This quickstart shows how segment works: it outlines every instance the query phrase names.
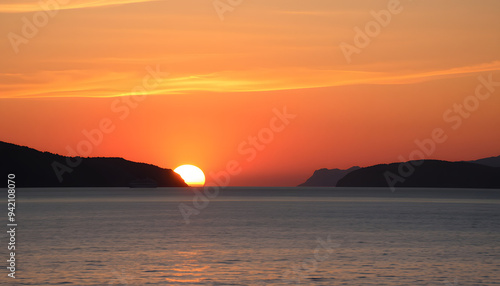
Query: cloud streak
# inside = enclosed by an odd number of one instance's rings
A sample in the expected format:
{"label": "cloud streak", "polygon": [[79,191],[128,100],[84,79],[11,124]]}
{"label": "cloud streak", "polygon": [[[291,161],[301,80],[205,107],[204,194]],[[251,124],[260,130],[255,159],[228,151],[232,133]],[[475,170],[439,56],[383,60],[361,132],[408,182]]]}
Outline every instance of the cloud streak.
{"label": "cloud streak", "polygon": [[[99,0],[95,1],[81,0],[55,0],[50,3],[58,2],[59,6],[58,10],[93,8],[111,6],[131,4],[140,3],[151,2],[155,2],[159,0]],[[39,11],[44,11],[43,5],[39,5],[47,2],[42,0],[41,2],[37,1],[17,1],[9,3],[0,4],[0,13],[27,13]],[[54,6],[48,6],[52,8]]]}
{"label": "cloud streak", "polygon": [[[188,94],[201,91],[227,93],[286,90],[369,84],[385,85],[406,84],[411,84],[447,78],[455,78],[488,71],[500,71],[500,60],[490,63],[417,73],[400,74],[396,72],[387,73],[341,70],[282,69],[284,70],[269,69],[234,71],[227,71],[208,74],[194,75],[173,75],[162,82],[160,86],[148,94]],[[84,71],[45,71],[29,75],[13,74],[1,74],[5,82],[0,82],[0,88],[5,91],[0,97],[5,98],[75,97],[115,97],[132,95],[129,91],[132,83],[141,81],[137,74],[126,72],[109,72],[101,71],[97,74],[91,70]]]}

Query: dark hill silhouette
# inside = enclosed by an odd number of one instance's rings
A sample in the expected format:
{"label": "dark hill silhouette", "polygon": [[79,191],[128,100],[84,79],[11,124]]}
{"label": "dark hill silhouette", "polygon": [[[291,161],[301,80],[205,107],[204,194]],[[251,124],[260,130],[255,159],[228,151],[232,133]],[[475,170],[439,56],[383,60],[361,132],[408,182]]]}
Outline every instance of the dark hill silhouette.
{"label": "dark hill silhouette", "polygon": [[324,168],[315,171],[311,177],[304,183],[299,185],[300,186],[336,186],[337,182],[346,175],[351,172],[360,168],[356,166],[350,168],[346,170],[336,169],[328,169]]}
{"label": "dark hill silhouette", "polygon": [[473,161],[470,161],[468,162],[475,163],[492,167],[500,167],[500,156],[496,156],[498,157],[491,157],[477,160]]}
{"label": "dark hill silhouette", "polygon": [[[187,185],[179,175],[170,169],[165,169],[149,164],[132,162],[121,158],[109,158],[97,157],[93,158],[67,157],[47,152],[41,152],[31,148],[8,143],[0,141],[0,175],[7,179],[7,174],[12,173],[16,175],[16,187],[118,187],[141,186],[176,187],[186,187]],[[54,165],[67,171],[60,175],[61,182],[54,170]],[[79,159],[82,161],[75,168],[67,163],[68,159],[73,162]]]}
{"label": "dark hill silhouette", "polygon": [[396,187],[416,187],[425,188],[429,187],[444,188],[500,188],[500,168],[487,166],[469,162],[452,162],[433,160],[424,160],[423,164],[415,167],[413,174],[406,178],[397,172],[401,166],[400,163],[382,164],[359,169],[348,174],[337,182],[337,187],[390,187],[385,175],[387,172],[403,177],[405,180],[394,185]]}

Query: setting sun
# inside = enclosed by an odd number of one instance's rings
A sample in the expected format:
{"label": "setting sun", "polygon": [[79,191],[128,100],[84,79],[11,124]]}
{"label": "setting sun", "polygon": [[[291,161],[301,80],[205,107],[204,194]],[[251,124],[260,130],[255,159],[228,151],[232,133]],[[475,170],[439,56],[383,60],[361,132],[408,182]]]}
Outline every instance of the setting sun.
{"label": "setting sun", "polygon": [[199,187],[204,185],[205,183],[205,176],[202,170],[199,168],[193,165],[183,165],[178,167],[173,171],[179,174],[186,183],[187,184],[192,187]]}

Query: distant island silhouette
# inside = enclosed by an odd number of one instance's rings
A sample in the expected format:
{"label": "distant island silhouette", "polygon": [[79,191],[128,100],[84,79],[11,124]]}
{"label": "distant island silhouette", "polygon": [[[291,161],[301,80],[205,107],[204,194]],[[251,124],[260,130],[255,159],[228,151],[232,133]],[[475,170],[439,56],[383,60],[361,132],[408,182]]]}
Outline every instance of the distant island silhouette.
{"label": "distant island silhouette", "polygon": [[361,168],[356,166],[350,168],[346,170],[336,169],[328,169],[324,168],[315,171],[311,177],[305,182],[298,186],[336,186],[339,180],[341,179],[349,173]]}
{"label": "distant island silhouette", "polygon": [[[322,169],[315,171],[313,175],[304,183],[298,186],[326,186],[349,187],[390,187],[387,176],[391,176],[395,187],[438,188],[485,188],[500,189],[500,156],[467,162],[463,161],[458,162],[454,162],[435,160],[430,160],[402,162],[387,164],[381,164],[362,168],[354,167],[346,170],[332,169]],[[409,175],[404,174],[405,166],[413,166],[414,171]],[[399,172],[403,169],[403,173]]]}
{"label": "distant island silhouette", "polygon": [[[154,165],[129,161],[121,158],[87,157],[89,158],[63,156],[47,152],[43,152],[30,148],[0,141],[0,157],[2,161],[0,165],[0,173],[6,178],[8,173],[14,173],[16,177],[16,186],[21,187],[184,187],[188,186],[180,176],[172,170],[158,167]],[[73,165],[67,163],[73,161]]]}
{"label": "distant island silhouette", "polygon": [[[154,165],[129,161],[122,158],[110,157],[71,157],[40,151],[27,147],[0,141],[0,157],[3,161],[0,165],[0,171],[4,177],[13,172],[16,176],[16,186],[21,187],[184,187],[188,186],[180,176],[171,169],[165,169]],[[305,182],[298,186],[363,187],[389,187],[387,173],[400,177],[394,187],[439,188],[487,188],[500,189],[500,156],[470,161],[453,162],[436,160],[423,160],[419,166],[415,166],[412,174],[406,177],[399,172],[402,165],[413,165],[414,161],[383,164],[360,168],[356,166],[345,170],[337,169],[319,169]]]}

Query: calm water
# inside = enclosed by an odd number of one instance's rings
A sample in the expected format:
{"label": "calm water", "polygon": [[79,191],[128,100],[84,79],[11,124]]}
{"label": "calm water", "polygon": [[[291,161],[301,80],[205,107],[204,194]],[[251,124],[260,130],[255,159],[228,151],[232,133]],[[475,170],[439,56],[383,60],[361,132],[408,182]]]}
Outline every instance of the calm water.
{"label": "calm water", "polygon": [[[314,189],[300,188],[258,189],[228,188],[210,201],[206,208],[194,209],[192,190],[180,189],[23,189],[18,190],[17,279],[7,278],[7,270],[3,267],[0,285],[298,285],[418,285],[500,285],[500,191],[417,190],[397,191],[361,189]],[[181,202],[196,214],[191,215],[187,224],[179,209]],[[0,238],[2,260],[8,259],[6,237],[5,233]],[[0,212],[6,221],[6,203],[1,203]]]}

